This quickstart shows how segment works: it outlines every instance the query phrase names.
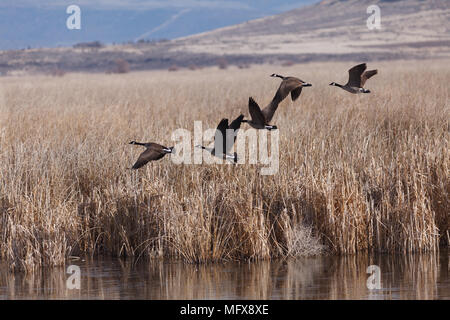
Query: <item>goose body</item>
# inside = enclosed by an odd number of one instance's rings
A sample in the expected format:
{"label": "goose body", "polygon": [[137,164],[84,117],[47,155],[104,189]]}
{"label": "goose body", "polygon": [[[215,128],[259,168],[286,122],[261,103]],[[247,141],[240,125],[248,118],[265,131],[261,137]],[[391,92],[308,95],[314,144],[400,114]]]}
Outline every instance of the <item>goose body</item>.
{"label": "goose body", "polygon": [[[303,87],[309,87],[313,85],[304,81],[298,78],[294,77],[285,77],[281,75],[277,74],[272,74],[271,77],[277,77],[283,79],[275,95],[270,103],[263,109],[261,111],[264,117],[266,125],[271,121],[280,103],[290,94],[292,101],[296,101],[299,97],[302,91]],[[255,125],[259,128],[256,129],[264,129],[259,124],[253,123],[252,127],[256,128]],[[271,129],[265,128],[270,130],[272,129],[276,129],[276,127]],[[258,111],[253,111],[254,114]]]}
{"label": "goose body", "polygon": [[310,87],[313,85],[295,77],[290,76],[286,77],[278,74],[272,74],[271,77],[277,77],[283,79],[272,101],[273,102],[278,104],[286,98],[290,93],[292,101],[296,101],[299,97],[302,91],[303,87]]}
{"label": "goose body", "polygon": [[248,123],[252,127],[256,129],[261,129],[274,130],[278,128],[273,125],[269,125],[268,123],[273,117],[274,112],[275,112],[278,105],[274,105],[270,104],[265,108],[262,111],[259,106],[251,96],[249,99],[249,112],[252,120],[242,120],[242,122]]}
{"label": "goose body", "polygon": [[330,83],[331,86],[336,86],[341,88],[346,91],[354,94],[363,93],[370,93],[370,91],[363,88],[367,80],[379,72],[376,70],[365,71],[367,68],[366,62],[355,66],[349,69],[349,77],[348,82],[344,85],[339,84],[334,82]]}
{"label": "goose body", "polygon": [[136,162],[131,169],[135,170],[140,168],[147,164],[150,161],[154,161],[158,160],[162,158],[167,154],[172,153],[174,149],[173,147],[166,147],[156,143],[151,142],[147,143],[140,143],[132,140],[129,144],[142,146],[146,147],[146,151],[142,152]]}
{"label": "goose body", "polygon": [[222,119],[216,129],[216,132],[214,140],[214,148],[205,147],[200,145],[195,146],[207,151],[212,155],[221,159],[226,160],[230,160],[236,163],[238,159],[237,158],[237,153],[230,155],[229,153],[236,140],[238,130],[239,130],[244,117],[245,116],[241,115],[232,121],[230,125],[228,123],[228,119]]}

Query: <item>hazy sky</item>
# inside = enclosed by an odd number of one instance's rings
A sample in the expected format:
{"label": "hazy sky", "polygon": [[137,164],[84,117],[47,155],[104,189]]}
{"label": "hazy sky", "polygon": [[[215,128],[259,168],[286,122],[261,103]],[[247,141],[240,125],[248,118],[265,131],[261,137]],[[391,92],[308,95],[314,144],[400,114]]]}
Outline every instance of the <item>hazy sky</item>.
{"label": "hazy sky", "polygon": [[[96,41],[107,43],[134,41],[142,39],[152,40],[165,38],[170,39],[181,37],[239,23],[258,18],[273,15],[319,1],[317,0],[167,0],[14,0],[0,0],[0,50],[42,47],[69,46],[79,42]],[[81,30],[74,31],[66,29],[66,20],[68,16],[65,9],[70,5],[78,5],[81,10]]]}
{"label": "hazy sky", "polygon": [[295,1],[283,0],[276,1],[266,0],[231,0],[227,1],[223,0],[74,0],[1,0],[0,7],[60,7],[75,4],[80,6],[101,9],[135,9],[182,8],[215,8],[252,10],[260,7],[264,7],[272,3],[276,3],[280,10],[288,10],[292,8],[298,7],[306,3],[319,2],[314,0],[299,0]]}

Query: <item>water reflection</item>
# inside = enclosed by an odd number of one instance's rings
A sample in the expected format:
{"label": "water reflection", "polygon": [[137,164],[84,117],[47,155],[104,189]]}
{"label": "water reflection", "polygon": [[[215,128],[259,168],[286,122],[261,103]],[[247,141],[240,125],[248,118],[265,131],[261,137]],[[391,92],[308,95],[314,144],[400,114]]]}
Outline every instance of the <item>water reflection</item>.
{"label": "water reflection", "polygon": [[[445,251],[438,255],[374,256],[319,257],[296,260],[249,263],[232,263],[194,266],[178,263],[141,262],[135,263],[116,260],[77,261],[73,262],[81,268],[81,290],[67,288],[66,281],[69,276],[64,268],[55,268],[26,275],[19,273],[11,274],[5,266],[0,264],[0,299],[450,299],[449,252]],[[381,290],[368,290],[366,282],[369,276],[366,272],[368,265],[378,265],[381,271]]]}

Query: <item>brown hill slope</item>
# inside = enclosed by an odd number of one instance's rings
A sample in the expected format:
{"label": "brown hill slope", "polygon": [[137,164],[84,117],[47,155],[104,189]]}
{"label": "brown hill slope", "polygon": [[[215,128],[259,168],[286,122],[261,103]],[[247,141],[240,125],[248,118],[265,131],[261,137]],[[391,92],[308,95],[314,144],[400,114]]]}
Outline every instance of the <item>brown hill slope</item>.
{"label": "brown hill slope", "polygon": [[[275,16],[255,20],[250,22],[205,33],[178,40],[176,50],[198,53],[223,54],[241,54],[264,55],[287,54],[297,55],[302,54],[342,55],[359,53],[368,54],[382,58],[382,54],[412,56],[449,56],[450,34],[450,0],[400,0],[396,1],[380,0],[326,0],[314,5],[294,10]],[[367,8],[374,4],[379,6],[381,15],[381,29],[370,30],[367,26],[368,13]]]}
{"label": "brown hill slope", "polygon": [[[44,71],[58,68],[66,70],[105,71],[113,69],[116,59],[124,59],[128,61],[132,70],[167,68],[172,65],[184,66],[195,65],[213,65],[217,63],[218,58],[224,57],[229,63],[238,64],[274,62],[287,60],[295,62],[337,60],[361,61],[399,59],[436,59],[450,56],[450,0],[325,0],[317,4],[297,9],[278,15],[255,20],[249,22],[167,42],[123,45],[89,49],[75,48],[40,49],[0,52],[0,72],[7,72],[15,70],[36,71]],[[366,23],[369,15],[366,10],[372,4],[379,5],[381,12],[381,30],[369,30]]]}

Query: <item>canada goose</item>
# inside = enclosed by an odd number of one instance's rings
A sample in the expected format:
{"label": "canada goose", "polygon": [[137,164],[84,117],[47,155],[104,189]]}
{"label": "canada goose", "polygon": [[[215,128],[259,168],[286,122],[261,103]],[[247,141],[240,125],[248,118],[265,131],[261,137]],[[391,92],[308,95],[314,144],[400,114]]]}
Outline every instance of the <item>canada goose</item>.
{"label": "canada goose", "polygon": [[272,101],[274,103],[278,104],[286,98],[290,93],[292,101],[296,101],[300,95],[303,87],[310,87],[313,85],[295,77],[285,77],[278,74],[272,74],[271,77],[277,77],[283,79]]}
{"label": "canada goose", "polygon": [[269,125],[268,123],[272,118],[275,111],[278,105],[272,104],[272,103],[262,110],[261,110],[259,106],[251,96],[249,99],[249,112],[252,120],[242,120],[242,122],[247,123],[252,127],[256,129],[261,129],[274,130],[278,128],[274,125]]}
{"label": "canada goose", "polygon": [[354,94],[361,93],[370,93],[370,91],[363,88],[364,85],[367,80],[376,74],[377,74],[377,70],[365,71],[367,67],[366,62],[355,66],[349,69],[349,79],[346,85],[341,85],[334,82],[330,83],[331,86],[337,86],[349,92]]}
{"label": "canada goose", "polygon": [[167,154],[172,153],[175,147],[166,147],[152,142],[148,143],[141,143],[134,141],[132,141],[128,144],[144,146],[147,148],[144,152],[143,151],[131,169],[137,170],[142,167],[150,161],[158,160],[162,158]]}
{"label": "canada goose", "polygon": [[217,127],[215,136],[214,141],[214,148],[210,148],[199,145],[196,145],[196,147],[206,150],[214,156],[226,160],[232,160],[235,164],[238,160],[236,151],[233,155],[228,154],[236,140],[238,130],[239,130],[242,122],[243,122],[244,115],[241,115],[232,121],[230,125],[228,125],[228,119],[222,119]]}

